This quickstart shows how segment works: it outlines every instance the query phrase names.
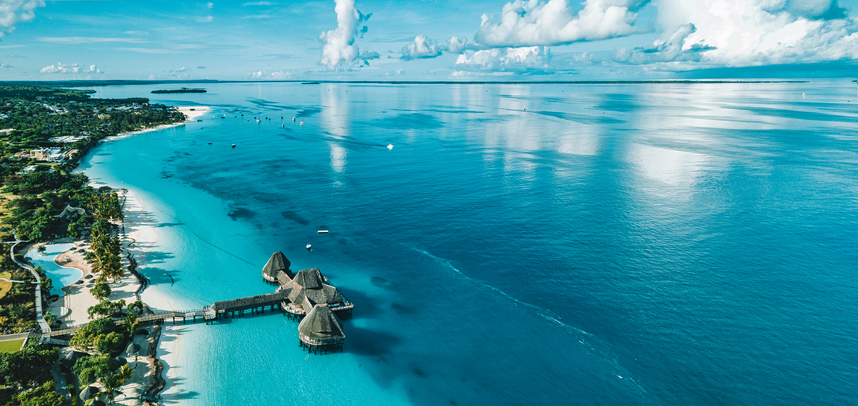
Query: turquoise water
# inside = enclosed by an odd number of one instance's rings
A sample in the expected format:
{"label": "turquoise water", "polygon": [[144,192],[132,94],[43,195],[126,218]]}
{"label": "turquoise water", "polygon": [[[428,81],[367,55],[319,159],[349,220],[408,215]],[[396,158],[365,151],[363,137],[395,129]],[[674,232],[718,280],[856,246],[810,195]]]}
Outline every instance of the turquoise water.
{"label": "turquoise water", "polygon": [[49,244],[45,245],[46,251],[40,254],[37,250],[28,251],[25,255],[34,266],[40,266],[48,277],[52,279],[52,285],[51,294],[62,296],[66,294],[60,289],[78,280],[83,276],[83,272],[76,268],[59,266],[54,259],[60,254],[70,249],[74,248],[74,244]]}
{"label": "turquoise water", "polygon": [[[167,404],[400,404],[431,405],[546,404],[618,405],[857,404],[858,394],[857,251],[858,231],[858,141],[855,85],[846,80],[779,84],[489,85],[210,84],[206,95],[170,95],[167,104],[194,102],[215,107],[201,122],[111,142],[95,150],[80,166],[93,178],[138,193],[159,237],[140,268],[154,283],[145,295],[169,294],[178,308],[196,307],[220,300],[272,291],[260,278],[261,267],[273,251],[282,249],[295,268],[318,267],[356,306],[354,319],[343,322],[348,339],[342,354],[310,357],[297,346],[297,324],[276,314],[178,327],[164,339],[182,336],[170,365]],[[155,86],[99,87],[97,97],[146,96]]]}

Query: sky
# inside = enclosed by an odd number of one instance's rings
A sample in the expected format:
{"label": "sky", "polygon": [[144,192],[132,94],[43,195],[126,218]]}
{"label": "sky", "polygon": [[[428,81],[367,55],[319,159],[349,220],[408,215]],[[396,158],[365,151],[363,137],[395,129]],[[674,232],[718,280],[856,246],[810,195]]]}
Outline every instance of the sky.
{"label": "sky", "polygon": [[239,80],[635,80],[689,78],[858,77],[858,0],[657,0],[405,1],[367,0],[291,1],[78,1],[0,0],[0,80],[177,80],[200,79]]}

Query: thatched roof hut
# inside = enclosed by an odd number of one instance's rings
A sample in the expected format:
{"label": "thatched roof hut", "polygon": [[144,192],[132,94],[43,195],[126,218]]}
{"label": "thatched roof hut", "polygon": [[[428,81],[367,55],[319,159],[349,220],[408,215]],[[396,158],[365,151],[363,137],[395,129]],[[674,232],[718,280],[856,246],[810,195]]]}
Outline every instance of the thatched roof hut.
{"label": "thatched roof hut", "polygon": [[71,369],[79,358],[80,358],[89,354],[77,351],[70,351],[60,359],[59,363],[68,368]]}
{"label": "thatched roof hut", "polygon": [[320,272],[319,268],[308,269],[300,270],[292,279],[294,283],[303,288],[310,289],[316,289],[321,288],[324,278]]}
{"label": "thatched roof hut", "polygon": [[100,391],[98,387],[92,386],[88,386],[80,391],[79,396],[80,399],[84,402],[85,402],[90,399],[96,397]]}
{"label": "thatched roof hut", "polygon": [[[289,283],[283,285],[283,291],[288,291],[288,306],[285,310],[293,314],[302,315],[308,312],[317,304],[325,304],[334,308],[338,308],[345,305],[345,300],[336,288],[325,283],[325,279],[322,275],[318,268],[300,270]],[[305,306],[305,301],[310,304]]]}
{"label": "thatched roof hut", "polygon": [[262,272],[263,278],[270,282],[277,282],[277,273],[281,271],[285,272],[291,279],[291,274],[289,269],[291,265],[290,261],[285,256],[281,251],[278,251],[273,254],[263,268]]}
{"label": "thatched roof hut", "polygon": [[301,322],[298,327],[300,340],[307,345],[315,347],[326,346],[342,347],[345,337],[342,326],[339,320],[331,311],[326,304],[317,304]]}

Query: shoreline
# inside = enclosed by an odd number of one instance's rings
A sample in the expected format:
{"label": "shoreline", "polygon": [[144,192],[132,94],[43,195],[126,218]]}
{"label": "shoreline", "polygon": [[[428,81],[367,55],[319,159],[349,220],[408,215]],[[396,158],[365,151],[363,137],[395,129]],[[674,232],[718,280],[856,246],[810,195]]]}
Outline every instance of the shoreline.
{"label": "shoreline", "polygon": [[[171,298],[155,290],[145,290],[146,295],[137,291],[144,285],[129,270],[129,255],[138,263],[145,264],[151,247],[158,242],[158,232],[152,214],[146,211],[144,201],[131,191],[124,189],[123,213],[126,218],[118,224],[124,253],[121,260],[126,271],[119,282],[108,282],[112,291],[109,300],[113,301],[125,299],[126,305],[140,299],[148,310],[177,310]],[[127,361],[143,367],[136,369],[132,379],[124,384],[117,399],[132,405],[146,404],[157,399],[169,386],[164,365],[169,365],[177,353],[180,334],[174,334],[168,344],[159,338],[165,332],[161,325],[146,329],[150,334],[146,336],[138,335],[131,338],[132,342],[141,346],[139,356],[127,357]],[[88,241],[72,239],[73,248],[57,255],[53,261],[59,266],[75,268],[83,272],[79,279],[61,288],[65,295],[50,305],[50,310],[58,315],[64,326],[80,325],[89,321],[87,309],[98,302],[88,290],[94,286],[92,270],[80,249],[88,246]],[[108,142],[140,134],[181,126],[211,111],[209,106],[181,106],[177,109],[185,115],[185,121],[119,134],[101,141]],[[162,357],[157,355],[158,350],[162,350]],[[103,185],[92,183],[95,188]],[[51,241],[56,244],[62,240]]]}
{"label": "shoreline", "polygon": [[206,114],[212,110],[210,106],[178,106],[177,110],[185,115],[186,120],[182,122],[177,122],[168,124],[164,124],[157,126],[118,134],[114,136],[104,138],[101,142],[110,142],[145,133],[167,129],[182,126],[190,122],[193,122],[196,118]]}

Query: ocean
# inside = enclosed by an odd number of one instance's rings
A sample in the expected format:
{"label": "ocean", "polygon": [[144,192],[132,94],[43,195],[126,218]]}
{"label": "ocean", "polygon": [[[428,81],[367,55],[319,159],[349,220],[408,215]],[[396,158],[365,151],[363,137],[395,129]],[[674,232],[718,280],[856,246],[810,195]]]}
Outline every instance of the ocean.
{"label": "ocean", "polygon": [[397,405],[835,405],[858,404],[858,110],[857,86],[846,79],[787,83],[506,84],[362,84],[232,83],[206,84],[207,94],[149,95],[159,85],[97,87],[95,97],[151,96],[154,103],[212,106],[212,112],[187,125],[107,142],[90,153],[80,167],[96,181],[132,190],[142,200],[159,237],[139,269],[153,281],[145,295],[166,294],[180,310],[274,290],[261,279],[261,269],[273,251],[282,250],[296,270],[317,266],[355,305],[354,317],[343,322],[347,339],[342,353],[312,356],[298,347],[297,324],[276,312],[220,322],[170,326],[163,340],[179,339],[167,367],[166,404]]}

